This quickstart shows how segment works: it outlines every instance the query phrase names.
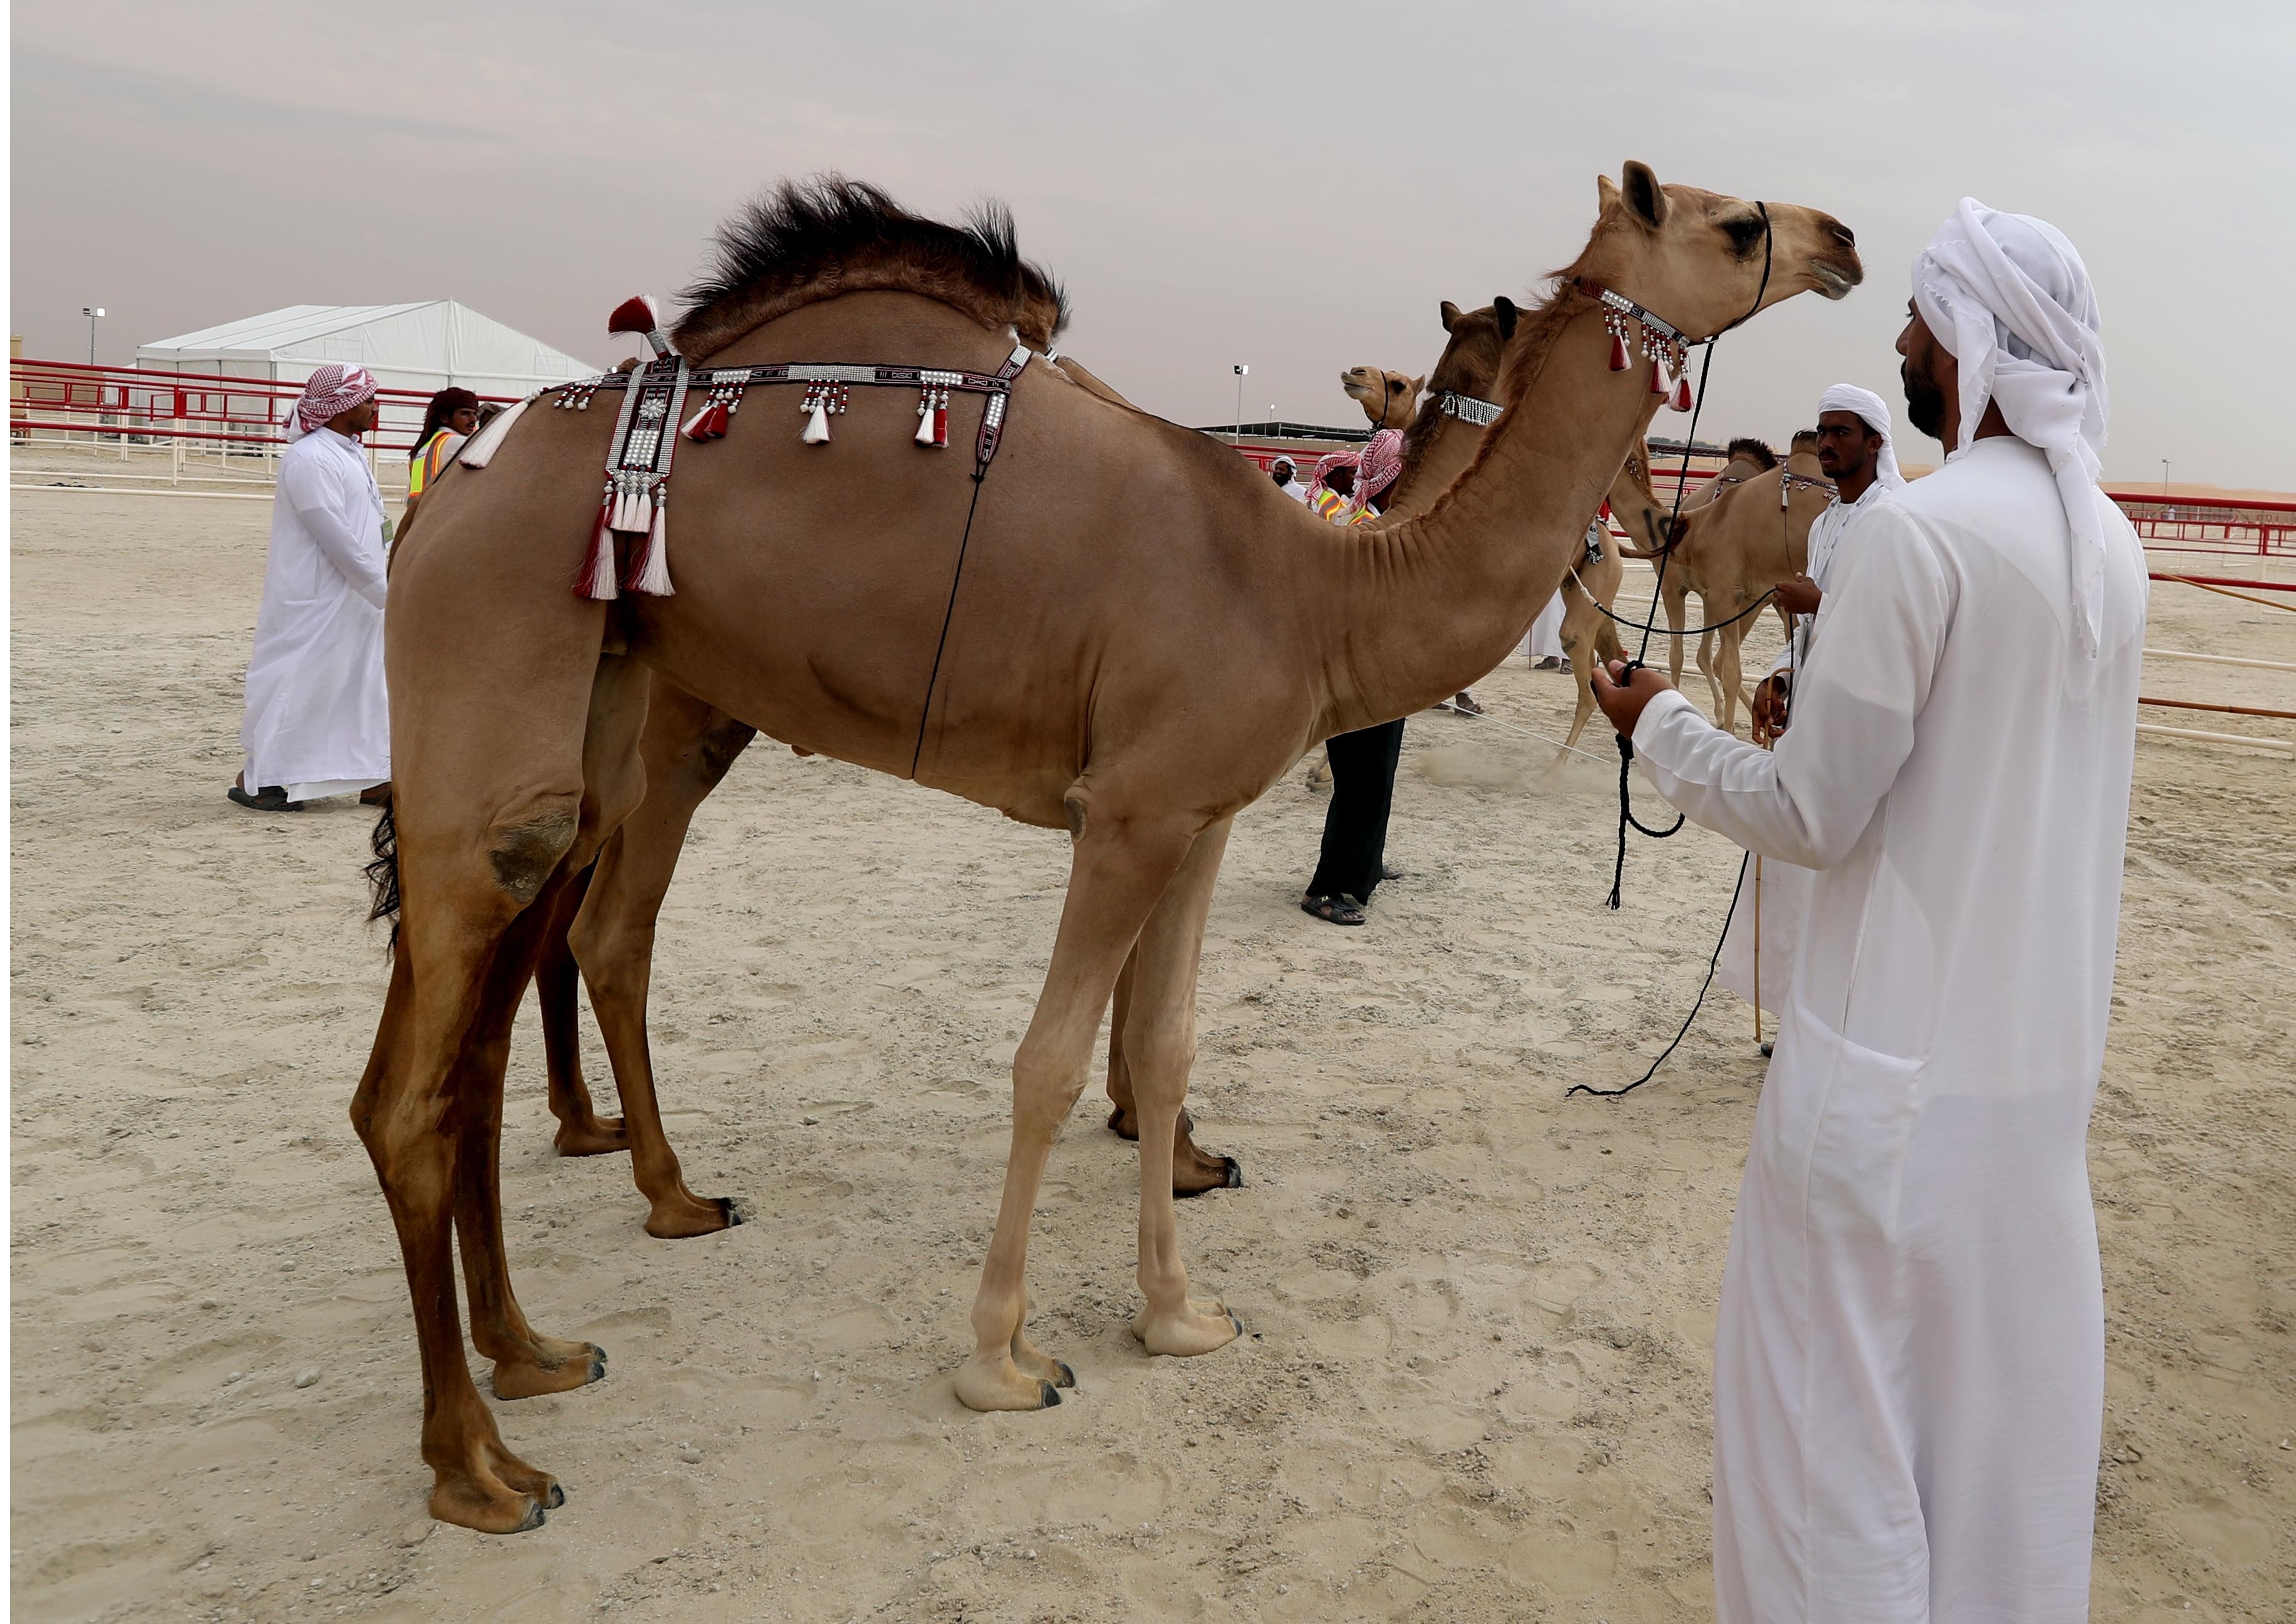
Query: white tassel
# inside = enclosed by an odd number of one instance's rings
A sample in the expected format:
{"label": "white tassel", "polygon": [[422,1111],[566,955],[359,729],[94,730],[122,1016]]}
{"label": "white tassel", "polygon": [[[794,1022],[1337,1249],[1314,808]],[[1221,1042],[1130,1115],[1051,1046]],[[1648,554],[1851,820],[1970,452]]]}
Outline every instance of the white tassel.
{"label": "white tassel", "polygon": [[931,447],[935,444],[934,422],[934,411],[929,399],[919,410],[920,422],[918,429],[914,438],[915,444]]}
{"label": "white tassel", "polygon": [[627,483],[619,481],[609,523],[610,529],[619,532],[627,532],[635,528],[630,521],[632,496]]}
{"label": "white tassel", "polygon": [[675,595],[667,564],[666,535],[666,501],[654,504],[643,561],[636,579],[629,583],[633,591],[660,596]]}
{"label": "white tassel", "polygon": [[655,513],[655,505],[647,489],[641,485],[635,497],[629,529],[636,533],[650,532],[652,529]]}
{"label": "white tassel", "polygon": [[534,397],[529,397],[515,403],[497,414],[479,434],[462,447],[456,461],[465,468],[480,469],[486,467],[500,447],[512,426],[528,407]]}
{"label": "white tassel", "polygon": [[810,445],[827,443],[831,438],[825,404],[817,400],[812,408],[808,422],[801,437],[802,442]]}
{"label": "white tassel", "polygon": [[680,434],[690,439],[696,439],[696,431],[714,410],[715,403],[714,399],[706,402],[699,411],[681,428]]}

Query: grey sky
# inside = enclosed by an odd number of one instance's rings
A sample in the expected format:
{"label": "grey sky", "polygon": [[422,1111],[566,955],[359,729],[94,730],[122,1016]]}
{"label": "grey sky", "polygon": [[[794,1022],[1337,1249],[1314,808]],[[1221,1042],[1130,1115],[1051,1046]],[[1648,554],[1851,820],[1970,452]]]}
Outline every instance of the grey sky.
{"label": "grey sky", "polygon": [[[701,264],[713,222],[745,194],[780,176],[838,167],[932,213],[995,194],[1016,210],[1023,248],[1065,280],[1078,311],[1066,347],[1144,406],[1197,424],[1234,413],[1234,362],[1250,364],[1243,413],[1349,422],[1334,374],[1356,362],[1423,371],[1440,348],[1436,303],[1518,295],[1584,242],[1598,174],[1637,156],[1666,179],[1828,208],[1857,230],[1870,279],[1841,305],[1800,298],[1722,344],[1702,432],[1785,435],[1837,379],[1899,399],[1892,351],[1911,256],[1962,193],[2053,220],[2081,248],[2099,286],[2112,371],[2111,478],[2210,482],[2296,489],[2296,453],[2281,424],[2296,365],[2284,297],[2296,252],[2296,129],[2284,75],[2296,54],[2296,6],[1989,4],[1549,6],[754,4],[196,4],[86,1],[13,13],[13,326],[32,355],[85,355],[84,303],[105,305],[102,357],[124,362],[143,341],[283,305],[455,298],[580,356],[613,360],[603,318],[630,291],[675,291]],[[1908,460],[1939,455],[1903,422]]]}

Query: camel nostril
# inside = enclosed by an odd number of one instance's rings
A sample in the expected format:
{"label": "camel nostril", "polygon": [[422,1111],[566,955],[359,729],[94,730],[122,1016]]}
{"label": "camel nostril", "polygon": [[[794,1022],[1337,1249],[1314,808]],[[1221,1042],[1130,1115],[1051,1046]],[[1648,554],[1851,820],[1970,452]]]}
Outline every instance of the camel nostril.
{"label": "camel nostril", "polygon": [[1854,247],[1856,242],[1854,233],[1851,229],[1835,221],[1832,227],[1834,234],[1843,245]]}

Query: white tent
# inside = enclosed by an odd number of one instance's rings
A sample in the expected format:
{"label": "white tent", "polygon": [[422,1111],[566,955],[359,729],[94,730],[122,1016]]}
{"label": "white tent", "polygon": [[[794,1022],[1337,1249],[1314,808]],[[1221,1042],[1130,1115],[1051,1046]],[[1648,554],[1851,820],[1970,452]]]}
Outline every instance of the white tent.
{"label": "white tent", "polygon": [[354,363],[366,367],[384,388],[426,391],[455,385],[486,395],[522,397],[540,387],[590,374],[598,369],[449,299],[414,303],[365,306],[298,305],[137,347],[137,367],[300,384],[321,364]]}

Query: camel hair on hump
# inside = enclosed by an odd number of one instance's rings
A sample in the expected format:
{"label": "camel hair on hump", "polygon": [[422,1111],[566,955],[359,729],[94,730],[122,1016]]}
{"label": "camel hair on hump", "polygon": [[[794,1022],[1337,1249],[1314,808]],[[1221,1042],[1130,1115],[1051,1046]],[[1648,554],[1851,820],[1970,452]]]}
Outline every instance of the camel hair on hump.
{"label": "camel hair on hump", "polygon": [[[1029,1220],[1058,1128],[1086,1086],[1096,1030],[1129,961],[1125,1043],[1141,1135],[1137,1338],[1151,1354],[1207,1355],[1240,1333],[1222,1303],[1192,1296],[1177,1234],[1171,1148],[1195,1049],[1193,995],[1205,917],[1231,821],[1319,739],[1417,710],[1492,668],[1555,589],[1646,415],[1653,369],[1627,364],[1625,337],[1681,360],[1624,302],[1697,342],[1797,292],[1843,296],[1863,275],[1849,231],[1822,211],[1669,185],[1633,162],[1599,185],[1599,217],[1582,253],[1516,327],[1494,394],[1507,408],[1467,467],[1423,514],[1349,530],[1320,521],[1213,439],[1101,398],[1045,366],[1012,379],[995,465],[918,448],[914,392],[856,387],[830,445],[801,443],[780,395],[739,416],[737,455],[696,447],[677,466],[676,594],[599,600],[571,590],[597,535],[605,414],[529,410],[486,466],[441,481],[393,561],[385,660],[392,708],[398,923],[390,989],[350,1112],[387,1198],[408,1275],[425,1391],[421,1439],[434,1516],[485,1531],[536,1527],[563,1489],[509,1449],[467,1366],[454,1285],[459,1241],[475,1343],[503,1399],[573,1390],[604,1374],[603,1349],[533,1330],[512,1293],[501,1218],[498,1150],[508,1033],[560,895],[644,799],[642,738],[651,672],[780,741],[947,791],[1070,839],[1071,874],[1042,996],[1013,1060],[1013,1119],[1004,1187],[954,1390],[972,1409],[1029,1409],[1054,1403],[1071,1372],[1027,1337]],[[880,264],[838,242],[779,239],[744,257],[677,329],[690,357],[720,366],[837,362],[990,373],[1011,361],[1012,338],[989,329],[1018,281],[1008,234],[987,251],[899,263],[913,245],[895,232]],[[980,422],[987,397],[958,395],[953,440]]]}

